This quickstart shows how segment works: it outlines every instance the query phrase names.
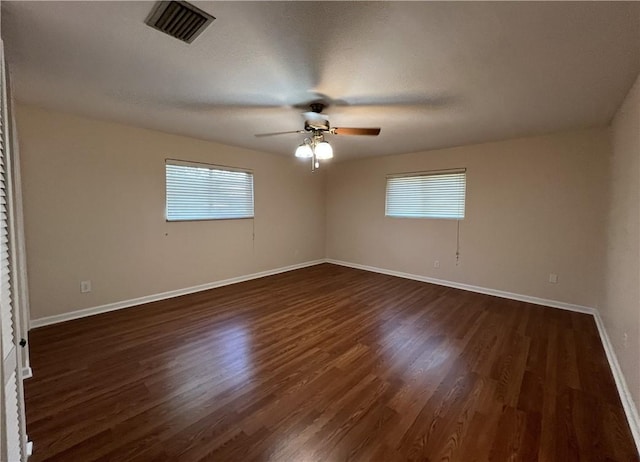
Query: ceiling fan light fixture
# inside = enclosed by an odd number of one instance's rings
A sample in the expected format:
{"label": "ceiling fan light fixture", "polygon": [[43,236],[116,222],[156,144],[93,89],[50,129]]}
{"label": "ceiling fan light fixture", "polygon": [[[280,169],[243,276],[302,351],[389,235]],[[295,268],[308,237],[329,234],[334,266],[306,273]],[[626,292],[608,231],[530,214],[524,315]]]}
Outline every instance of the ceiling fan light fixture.
{"label": "ceiling fan light fixture", "polygon": [[316,158],[320,160],[324,160],[333,158],[333,150],[330,144],[327,141],[323,141],[316,144],[315,148],[315,152]]}
{"label": "ceiling fan light fixture", "polygon": [[311,147],[306,143],[301,143],[297,148],[295,152],[295,156],[299,158],[311,158],[313,155],[313,151]]}

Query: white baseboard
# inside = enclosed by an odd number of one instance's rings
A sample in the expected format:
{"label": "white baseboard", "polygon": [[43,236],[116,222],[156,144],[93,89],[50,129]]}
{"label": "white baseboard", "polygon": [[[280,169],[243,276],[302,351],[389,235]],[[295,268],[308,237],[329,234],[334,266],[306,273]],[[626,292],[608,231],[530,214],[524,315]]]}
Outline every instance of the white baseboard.
{"label": "white baseboard", "polygon": [[541,298],[471,285],[467,284],[433,278],[425,276],[402,272],[354,263],[331,259],[326,259],[326,262],[334,264],[388,275],[430,283],[443,286],[455,288],[478,293],[540,305],[589,314],[593,315],[596,311],[594,308],[548,299]]}
{"label": "white baseboard", "polygon": [[638,411],[628,387],[616,355],[600,314],[597,311],[594,316],[601,339],[618,391],[638,452],[640,453],[640,418]]}
{"label": "white baseboard", "polygon": [[30,328],[35,328],[63,322],[71,320],[108,312],[157,301],[198,292],[215,288],[273,275],[320,264],[325,262],[324,258],[274,269],[199,285],[136,298],[89,308],[74,311],[58,315],[50,316],[31,320],[30,324]]}
{"label": "white baseboard", "polygon": [[24,380],[33,377],[32,369],[29,365],[29,367],[24,367],[22,370],[22,379]]}

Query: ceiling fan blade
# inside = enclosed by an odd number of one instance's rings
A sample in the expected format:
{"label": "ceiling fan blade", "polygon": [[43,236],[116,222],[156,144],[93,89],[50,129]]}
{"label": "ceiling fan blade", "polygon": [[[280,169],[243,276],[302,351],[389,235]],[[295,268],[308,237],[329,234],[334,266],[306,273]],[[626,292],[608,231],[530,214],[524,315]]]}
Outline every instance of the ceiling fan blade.
{"label": "ceiling fan blade", "polygon": [[258,137],[264,137],[281,135],[288,134],[306,133],[305,130],[295,130],[293,131],[276,132],[270,133],[256,134],[253,136]]}
{"label": "ceiling fan blade", "polygon": [[337,127],[332,128],[332,133],[336,135],[358,135],[377,136],[381,132],[381,128],[359,128]]}

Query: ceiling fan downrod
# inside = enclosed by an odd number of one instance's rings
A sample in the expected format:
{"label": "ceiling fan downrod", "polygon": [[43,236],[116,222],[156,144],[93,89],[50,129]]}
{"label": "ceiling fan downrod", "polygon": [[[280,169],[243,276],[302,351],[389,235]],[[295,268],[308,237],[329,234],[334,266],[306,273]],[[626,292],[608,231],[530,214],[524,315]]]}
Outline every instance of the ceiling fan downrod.
{"label": "ceiling fan downrod", "polygon": [[312,102],[314,103],[310,103],[310,105],[311,111],[319,114],[322,113],[323,110],[325,106],[323,103],[319,102]]}

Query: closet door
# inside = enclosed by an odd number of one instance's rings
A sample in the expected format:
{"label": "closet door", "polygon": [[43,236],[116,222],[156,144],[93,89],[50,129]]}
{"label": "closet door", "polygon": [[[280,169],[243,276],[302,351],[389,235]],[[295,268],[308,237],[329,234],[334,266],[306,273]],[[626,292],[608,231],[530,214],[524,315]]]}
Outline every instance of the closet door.
{"label": "closet door", "polygon": [[18,462],[26,460],[25,450],[24,405],[20,354],[18,345],[20,320],[18,312],[15,308],[12,299],[10,243],[9,223],[11,218],[10,184],[11,180],[8,150],[9,146],[7,142],[10,124],[7,117],[7,103],[6,72],[2,42],[0,42],[0,326],[0,351],[2,359],[2,367],[0,371],[2,388],[0,392],[2,396],[0,414],[0,461]]}

